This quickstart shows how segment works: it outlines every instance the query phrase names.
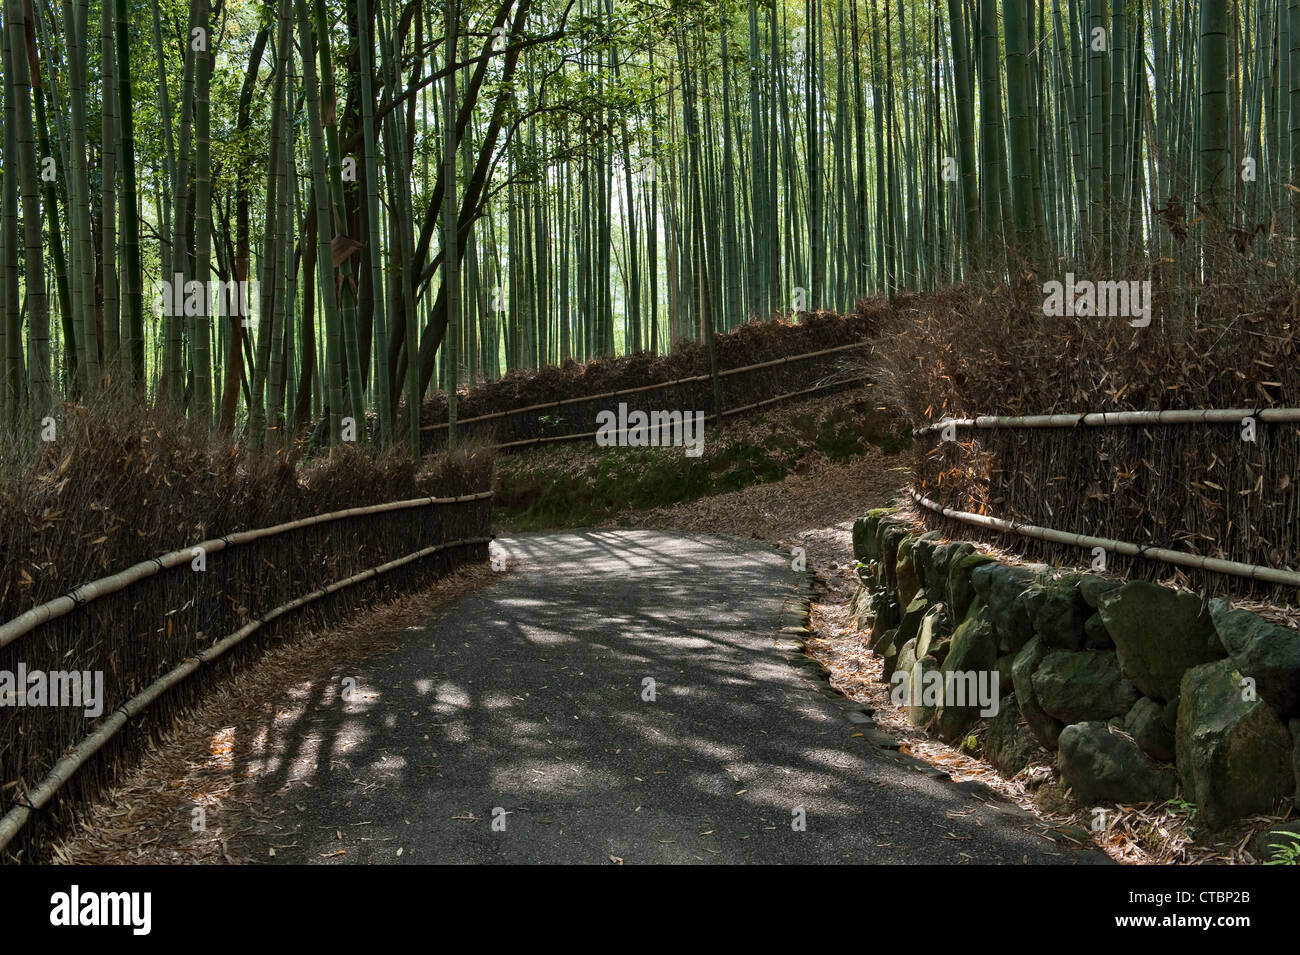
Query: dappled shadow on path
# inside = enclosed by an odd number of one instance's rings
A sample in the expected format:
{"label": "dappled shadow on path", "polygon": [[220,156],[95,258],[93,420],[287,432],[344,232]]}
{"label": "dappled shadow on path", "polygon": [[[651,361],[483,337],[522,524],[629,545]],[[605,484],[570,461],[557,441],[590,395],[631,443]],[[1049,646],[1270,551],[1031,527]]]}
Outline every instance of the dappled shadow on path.
{"label": "dappled shadow on path", "polygon": [[437,617],[401,633],[397,648],[272,706],[261,724],[234,728],[231,757],[257,797],[262,817],[239,833],[227,829],[231,851],[247,858],[291,862],[883,862],[1082,862],[959,788],[919,771],[912,761],[872,746],[777,645],[782,609],[800,584],[784,556],[751,542],[640,531],[589,531],[513,538],[493,545],[509,566],[501,580],[465,597]]}

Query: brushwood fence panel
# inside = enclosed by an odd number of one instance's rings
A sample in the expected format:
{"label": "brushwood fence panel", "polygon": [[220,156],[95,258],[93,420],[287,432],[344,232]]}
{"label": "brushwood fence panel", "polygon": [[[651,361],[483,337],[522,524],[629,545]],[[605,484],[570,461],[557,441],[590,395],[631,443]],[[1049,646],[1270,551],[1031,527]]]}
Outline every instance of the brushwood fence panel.
{"label": "brushwood fence panel", "polygon": [[162,674],[202,652],[259,617],[336,582],[436,545],[451,545],[280,616],[253,637],[170,691],[95,754],[42,812],[41,824],[25,826],[2,852],[7,862],[37,856],[50,835],[69,823],[73,807],[96,794],[131,755],[140,735],[168,722],[200,697],[205,687],[227,675],[271,642],[329,623],[390,594],[414,590],[468,563],[487,559],[492,494],[486,491],[450,499],[426,498],[346,511],[284,525],[274,532],[229,546],[186,554],[189,558],[157,572],[92,600],[80,595],[96,587],[74,590],[73,610],[36,623],[10,621],[0,651],[0,674],[77,671],[103,674],[102,713],[89,719],[82,708],[25,704],[0,711],[0,811],[20,806],[66,751]]}
{"label": "brushwood fence panel", "polygon": [[[1052,529],[1280,570],[1294,570],[1300,563],[1300,505],[1295,484],[1300,478],[1300,413],[1295,409],[1219,409],[1204,411],[1051,416],[937,422],[917,430],[913,462],[913,490],[942,507]],[[1177,571],[1190,584],[1208,589],[1250,593],[1292,603],[1298,598],[1294,588],[1191,569]],[[1005,535],[1007,544],[1049,561],[1085,563],[1089,556],[1066,544]],[[1150,577],[1169,574],[1169,567],[1138,557],[1109,554],[1107,569]],[[956,533],[956,521],[935,517],[936,525]]]}
{"label": "brushwood fence panel", "polygon": [[[616,411],[622,402],[632,411],[706,411],[711,419],[717,419],[710,375],[698,375],[619,391],[559,399],[554,402],[538,403],[457,422],[459,438],[477,440],[505,449],[553,441],[588,438],[598,429],[597,416],[601,411]],[[848,387],[865,379],[845,364],[847,359],[866,355],[871,343],[858,342],[720,371],[723,413],[751,408],[770,402],[774,397],[786,400]],[[446,423],[422,427],[425,451],[436,451],[446,443]]]}

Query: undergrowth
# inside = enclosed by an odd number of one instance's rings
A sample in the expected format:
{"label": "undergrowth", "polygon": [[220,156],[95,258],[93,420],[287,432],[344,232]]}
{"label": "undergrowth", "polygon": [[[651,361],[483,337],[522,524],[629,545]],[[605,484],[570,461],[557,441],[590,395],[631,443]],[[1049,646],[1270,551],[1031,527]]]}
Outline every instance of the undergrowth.
{"label": "undergrowth", "polygon": [[495,482],[494,518],[500,530],[523,531],[596,524],[626,511],[652,509],[773,482],[806,468],[816,456],[838,462],[852,460],[873,446],[893,455],[911,446],[910,426],[891,410],[881,405],[867,388],[780,408],[722,428],[706,428],[703,452],[699,457],[686,457],[684,448],[600,448],[591,443],[565,445],[498,459]]}

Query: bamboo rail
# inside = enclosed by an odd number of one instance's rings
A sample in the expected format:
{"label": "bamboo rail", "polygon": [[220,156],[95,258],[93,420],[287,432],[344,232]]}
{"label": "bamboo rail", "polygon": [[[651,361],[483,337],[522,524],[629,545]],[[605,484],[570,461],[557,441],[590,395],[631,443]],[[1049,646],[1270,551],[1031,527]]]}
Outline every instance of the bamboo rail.
{"label": "bamboo rail", "polygon": [[[837,386],[867,380],[868,376],[856,376],[856,377],[829,382],[800,391],[788,393],[748,405],[726,410],[719,415],[706,415],[705,421],[716,420],[720,417],[739,413],[765,405],[770,404]],[[600,432],[595,431],[584,433],[534,437],[490,446],[497,450],[541,443],[553,443],[593,438]],[[615,429],[614,434],[621,434],[633,429]]]}
{"label": "bamboo rail", "polygon": [[[709,380],[710,374],[693,376],[592,395],[580,396],[526,406],[458,420],[458,426],[566,405],[593,401]],[[719,377],[750,371],[781,364],[869,346],[871,342],[859,342],[782,358],[720,371]],[[443,430],[449,426],[447,422],[424,426],[419,429],[423,432]]]}
{"label": "bamboo rail", "polygon": [[1136,411],[1018,416],[981,416],[974,418],[946,419],[914,430],[913,434],[918,437],[930,432],[940,432],[947,427],[987,429],[1005,428],[1101,427],[1152,424],[1236,424],[1246,417],[1252,417],[1265,422],[1300,422],[1300,408],[1257,408],[1197,410]]}
{"label": "bamboo rail", "polygon": [[1300,572],[1296,572],[1189,554],[1184,552],[1057,530],[948,508],[920,494],[914,489],[909,489],[910,496],[920,505],[947,518],[970,524],[1040,540],[1086,548],[1101,547],[1109,551],[1145,559],[1150,559],[1221,574],[1241,577],[1300,589]]}
{"label": "bamboo rail", "polygon": [[192,560],[194,550],[201,547],[205,553],[212,553],[297,529],[342,519],[410,508],[472,501],[491,497],[491,490],[447,498],[427,497],[353,508],[317,515],[268,527],[241,532],[191,545],[136,564],[116,574],[89,582],[68,593],[33,608],[0,626],[0,648],[5,646],[44,623],[65,615],[78,607],[110,594],[118,592],[138,581]]}
{"label": "bamboo rail", "polygon": [[[141,713],[163,693],[194,673],[204,664],[209,664],[274,619],[338,591],[381,575],[439,551],[456,547],[490,542],[490,536],[459,540],[431,546],[342,579],[273,609],[196,655],[190,657],[115,709],[98,727],[55,764],[39,785],[21,797],[24,802],[14,805],[0,820],[0,852],[18,834],[35,810],[42,808],[91,756],[119,731],[129,719]],[[480,494],[441,501],[467,500],[485,496]]]}

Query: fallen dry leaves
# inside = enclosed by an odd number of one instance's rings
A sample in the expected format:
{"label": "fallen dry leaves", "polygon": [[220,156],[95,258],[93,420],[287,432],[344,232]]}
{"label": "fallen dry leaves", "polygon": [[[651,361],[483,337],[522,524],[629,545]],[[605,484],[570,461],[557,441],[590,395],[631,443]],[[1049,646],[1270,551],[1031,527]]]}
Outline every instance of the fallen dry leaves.
{"label": "fallen dry leaves", "polygon": [[[253,860],[232,857],[227,840],[236,832],[258,831],[271,841],[266,857],[275,858],[277,849],[294,848],[294,820],[276,821],[279,815],[251,796],[259,759],[272,745],[266,730],[244,737],[242,760],[235,760],[235,728],[271,726],[294,715],[305,696],[339,667],[395,644],[396,633],[425,619],[434,610],[498,576],[484,565],[463,569],[418,592],[394,599],[333,629],[309,634],[267,652],[261,659],[234,674],[202,704],[150,747],[138,764],[83,813],[75,831],[52,848],[52,861],[68,864],[236,864]],[[196,808],[208,808],[206,830],[194,831],[189,823]]]}
{"label": "fallen dry leaves", "polygon": [[[1255,834],[1280,822],[1280,817],[1254,816],[1200,844],[1193,839],[1191,816],[1178,803],[1108,807],[1104,831],[1092,832],[1092,808],[1071,806],[1061,797],[1050,755],[1044,750],[1040,759],[1009,780],[976,756],[931,737],[907,721],[903,711],[890,701],[889,685],[882,680],[882,660],[870,652],[866,632],[852,627],[848,606],[858,584],[851,552],[852,521],[869,509],[886,505],[907,483],[908,473],[900,458],[875,453],[847,464],[817,463],[811,469],[778,482],[623,518],[622,525],[719,533],[764,539],[784,547],[805,546],[818,595],[812,604],[806,652],[827,667],[832,688],[874,709],[876,724],[900,741],[900,749],[946,771],[956,781],[977,780],[1081,844],[1088,840],[1119,862],[1134,864],[1241,864],[1255,862],[1247,849]],[[1255,602],[1233,602],[1282,624],[1296,626],[1297,611]],[[998,547],[981,545],[981,549],[1008,563],[1030,564],[1023,556]],[[901,510],[917,531],[925,530],[915,509]]]}

